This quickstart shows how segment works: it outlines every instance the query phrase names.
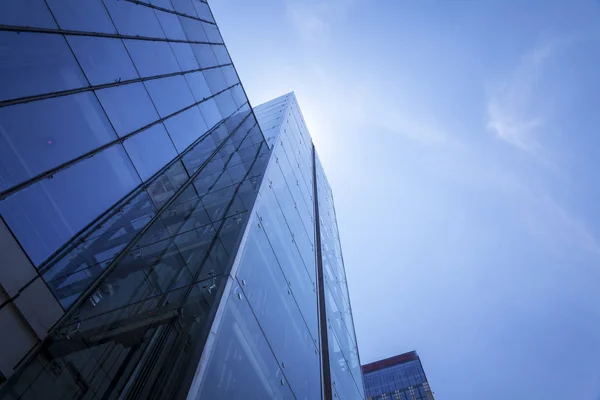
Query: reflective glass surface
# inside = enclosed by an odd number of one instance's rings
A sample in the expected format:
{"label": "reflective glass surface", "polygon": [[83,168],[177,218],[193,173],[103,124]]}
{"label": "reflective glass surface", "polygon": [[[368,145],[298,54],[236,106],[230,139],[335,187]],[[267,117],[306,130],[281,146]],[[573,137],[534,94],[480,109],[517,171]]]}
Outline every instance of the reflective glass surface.
{"label": "reflective glass surface", "polygon": [[175,157],[177,153],[170,138],[162,124],[157,124],[125,140],[124,146],[142,180],[146,180]]}
{"label": "reflective glass surface", "polygon": [[5,189],[59,165],[93,149],[116,139],[116,135],[92,91],[68,96],[58,97],[0,108],[0,180],[0,190]]}
{"label": "reflective glass surface", "polygon": [[194,98],[184,77],[180,75],[170,77],[151,80],[144,83],[161,117],[165,117],[181,109],[194,103]]}
{"label": "reflective glass surface", "polygon": [[9,25],[20,25],[44,28],[57,28],[56,24],[44,0],[5,0],[0,3],[0,24]]}
{"label": "reflective glass surface", "polygon": [[273,353],[263,334],[239,285],[235,283],[225,306],[225,311],[216,336],[214,347],[204,375],[200,377],[201,385],[196,393],[189,393],[195,399],[244,399],[248,398],[265,399],[295,399]]}
{"label": "reflective glass surface", "polygon": [[[314,399],[319,397],[320,388],[319,355],[314,341],[298,307],[297,303],[265,234],[263,227],[259,222],[255,222],[249,229],[247,241],[241,251],[240,265],[237,275],[254,313],[284,372],[296,397],[303,399]],[[317,309],[315,301],[312,309]]]}
{"label": "reflective glass surface", "polygon": [[123,148],[116,145],[63,171],[52,178],[43,180],[22,190],[0,202],[0,211],[9,226],[34,263],[38,264],[90,222],[137,186],[140,180]]}
{"label": "reflective glass surface", "polygon": [[95,85],[118,82],[137,78],[138,74],[121,40],[112,38],[95,37],[87,36],[67,36],[67,40],[91,84]]}
{"label": "reflective glass surface", "polygon": [[45,0],[58,22],[60,29],[108,33],[116,33],[116,30],[107,12],[102,0],[87,0],[84,2],[79,1],[51,0]]}
{"label": "reflective glass surface", "polygon": [[96,91],[96,94],[99,99],[102,106],[109,118],[118,135],[123,136],[143,127],[157,120],[159,117],[154,105],[147,92],[143,83],[138,82],[130,84],[117,86]]}
{"label": "reflective glass surface", "polygon": [[0,101],[64,90],[88,86],[87,81],[69,48],[64,37],[60,35],[50,35],[38,33],[0,31],[0,86],[2,90],[0,94]]}

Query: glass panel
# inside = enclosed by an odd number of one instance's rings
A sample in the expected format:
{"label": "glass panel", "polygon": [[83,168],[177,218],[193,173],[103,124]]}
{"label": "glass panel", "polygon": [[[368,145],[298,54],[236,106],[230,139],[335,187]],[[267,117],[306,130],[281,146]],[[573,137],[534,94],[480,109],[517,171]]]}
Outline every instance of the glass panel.
{"label": "glass panel", "polygon": [[228,86],[232,86],[237,83],[239,83],[239,80],[237,74],[234,69],[233,66],[226,66],[221,68],[221,70],[223,73]]}
{"label": "glass panel", "polygon": [[191,44],[192,49],[195,54],[197,59],[199,63],[202,68],[206,68],[215,66],[219,64],[210,44]]}
{"label": "glass panel", "polygon": [[203,28],[203,23],[197,20],[184,17],[179,17],[181,24],[186,35],[190,41],[203,42],[208,42],[207,36]]}
{"label": "glass panel", "polygon": [[[292,290],[315,341],[318,336],[318,328],[316,304],[316,287],[314,281],[315,271],[307,271],[289,230],[283,214],[275,198],[272,190],[267,187],[262,189],[261,195],[257,205],[257,213],[285,276],[290,284]],[[269,179],[268,175],[265,179]]]}
{"label": "glass panel", "polygon": [[160,23],[167,38],[171,39],[180,40],[187,40],[187,37],[184,32],[180,22],[179,17],[175,14],[158,10],[155,10],[156,15]]}
{"label": "glass panel", "polygon": [[57,174],[51,179],[46,179],[28,187],[0,202],[0,211],[11,229],[35,265],[39,265],[48,256],[101,213],[140,183],[139,178],[124,150],[121,146],[114,146]]}
{"label": "glass panel", "polygon": [[205,23],[203,23],[203,27],[209,42],[214,43],[223,43],[223,40],[216,25],[209,24]]}
{"label": "glass panel", "polygon": [[214,22],[215,22],[212,16],[212,14],[207,4],[199,1],[193,1],[193,4],[199,17],[200,18],[207,21]]}
{"label": "glass panel", "polygon": [[93,93],[87,92],[0,108],[0,189],[5,189],[81,155],[117,138],[110,124]]}
{"label": "glass panel", "polygon": [[125,35],[152,37],[165,38],[164,33],[152,8],[147,7],[126,1],[118,0],[103,0],[119,33]]}
{"label": "glass panel", "polygon": [[95,91],[98,98],[119,136],[128,134],[159,119],[158,114],[144,86],[141,82],[133,83]]}
{"label": "glass panel", "polygon": [[202,116],[197,107],[193,107],[183,112],[164,121],[165,125],[174,143],[176,148],[179,153],[183,152],[189,145],[204,134],[205,134],[208,128]]}
{"label": "glass panel", "polygon": [[209,127],[213,127],[215,125],[220,122],[223,117],[220,113],[218,108],[214,99],[209,99],[199,104],[199,108],[206,122]]}
{"label": "glass panel", "polygon": [[144,82],[157,109],[161,117],[165,117],[190,105],[195,102],[189,86],[183,76],[178,75],[170,77],[151,80]]}
{"label": "glass panel", "polygon": [[88,86],[87,81],[71,52],[63,36],[34,33],[0,31],[0,86],[2,90],[0,94],[0,101],[64,90]]}
{"label": "glass panel", "polygon": [[0,24],[48,28],[58,28],[44,0],[4,0],[0,2]]}
{"label": "glass panel", "polygon": [[162,42],[139,40],[134,40],[128,39],[123,41],[136,66],[138,71],[142,77],[145,77],[172,73],[181,71],[171,48],[167,42]]}
{"label": "glass panel", "polygon": [[116,33],[116,30],[101,0],[97,0],[75,1],[71,0],[67,1],[63,0],[46,0],[61,29],[105,33]]}
{"label": "glass panel", "polygon": [[227,51],[226,47],[223,45],[211,45],[212,50],[216,57],[218,65],[222,65],[231,63],[231,60]]}
{"label": "glass panel", "polygon": [[[255,222],[249,229],[247,242],[242,250],[238,273],[238,281],[245,283],[243,289],[261,327],[288,379],[297,399],[317,399],[320,395],[320,379],[319,356],[313,341],[275,256],[262,228]],[[316,301],[313,305],[316,311]]]}
{"label": "glass panel", "polygon": [[195,100],[198,102],[206,98],[211,96],[212,94],[207,84],[202,72],[193,72],[195,73],[185,74],[185,78],[188,82]]}
{"label": "glass panel", "polygon": [[230,115],[238,108],[231,95],[230,89],[227,91],[222,93],[218,95],[214,98],[221,115],[226,116]]}
{"label": "glass panel", "polygon": [[138,78],[137,72],[121,40],[120,39],[96,37],[84,36],[66,36],[71,47],[86,75],[92,85],[117,82]]}
{"label": "glass panel", "polygon": [[190,398],[201,399],[246,399],[250,393],[252,397],[259,399],[293,399],[294,397],[277,362],[254,317],[251,310],[238,285],[234,284],[231,294],[225,304],[225,311],[216,333],[216,339],[204,374],[196,378],[201,380],[197,394],[190,393]]}
{"label": "glass panel", "polygon": [[124,142],[124,146],[138,172],[143,180],[146,180],[175,157],[177,153],[170,138],[162,124],[157,124],[135,135]]}
{"label": "glass panel", "polygon": [[221,69],[222,68],[216,68],[212,69],[203,71],[205,78],[210,89],[212,93],[216,93],[223,90],[229,86]]}
{"label": "glass panel", "polygon": [[198,17],[193,6],[191,0],[171,0],[175,10],[178,12],[189,15],[194,17]]}
{"label": "glass panel", "polygon": [[182,71],[194,70],[199,69],[199,65],[190,45],[191,44],[185,43],[170,43],[171,46],[175,55],[180,66]]}

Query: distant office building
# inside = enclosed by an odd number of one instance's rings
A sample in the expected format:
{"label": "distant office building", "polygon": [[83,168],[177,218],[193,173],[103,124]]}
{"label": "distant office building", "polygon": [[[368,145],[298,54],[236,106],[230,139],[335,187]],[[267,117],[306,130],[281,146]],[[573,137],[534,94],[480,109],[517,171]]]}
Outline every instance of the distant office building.
{"label": "distant office building", "polygon": [[252,110],[207,3],[199,0],[2,0],[0,4],[0,400],[29,399],[364,399],[362,378],[331,191],[293,93],[281,97]]}
{"label": "distant office building", "polygon": [[361,366],[364,375],[365,391],[368,400],[434,400],[433,396],[419,357],[415,351],[413,351]]}

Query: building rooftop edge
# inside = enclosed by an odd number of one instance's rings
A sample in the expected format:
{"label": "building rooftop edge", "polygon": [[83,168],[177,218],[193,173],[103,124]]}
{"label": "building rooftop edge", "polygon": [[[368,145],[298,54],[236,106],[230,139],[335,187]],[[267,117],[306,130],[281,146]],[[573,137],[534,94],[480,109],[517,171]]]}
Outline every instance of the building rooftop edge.
{"label": "building rooftop edge", "polygon": [[420,360],[415,350],[405,353],[380,360],[368,364],[362,365],[362,372],[365,373],[372,372],[378,370],[395,365],[411,361]]}

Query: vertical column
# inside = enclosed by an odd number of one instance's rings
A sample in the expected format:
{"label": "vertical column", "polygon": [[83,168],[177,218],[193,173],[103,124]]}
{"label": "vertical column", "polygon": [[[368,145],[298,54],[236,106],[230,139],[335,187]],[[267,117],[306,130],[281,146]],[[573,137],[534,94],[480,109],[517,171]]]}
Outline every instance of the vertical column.
{"label": "vertical column", "polygon": [[312,162],[313,180],[314,202],[315,228],[316,267],[319,324],[319,332],[321,348],[321,370],[322,398],[325,400],[331,400],[333,396],[332,391],[329,348],[326,307],[325,300],[325,286],[323,270],[319,213],[317,177],[316,170],[315,149],[313,144],[312,149]]}

